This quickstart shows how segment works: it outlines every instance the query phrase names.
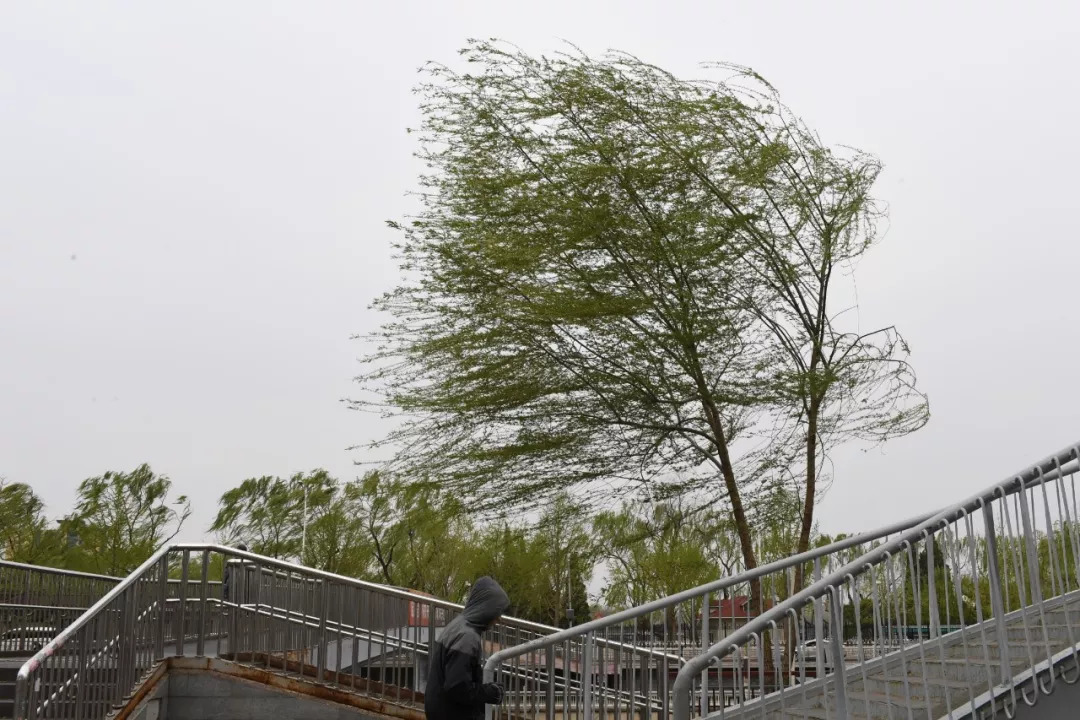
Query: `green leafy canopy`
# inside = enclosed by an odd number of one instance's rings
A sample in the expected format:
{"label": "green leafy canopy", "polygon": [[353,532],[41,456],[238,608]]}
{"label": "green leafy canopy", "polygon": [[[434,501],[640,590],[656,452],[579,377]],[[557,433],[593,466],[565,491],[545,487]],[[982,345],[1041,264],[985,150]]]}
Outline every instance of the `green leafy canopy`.
{"label": "green leafy canopy", "polygon": [[883,210],[868,194],[881,165],[867,154],[829,150],[785,109],[770,86],[744,67],[716,66],[729,80],[687,82],[624,53],[596,60],[578,52],[537,58],[496,42],[472,42],[463,52],[467,73],[431,64],[418,91],[424,122],[417,134],[427,171],[420,179],[420,212],[407,222],[392,224],[405,281],[374,304],[391,318],[376,336],[355,409],[376,409],[396,419],[395,429],[374,444],[396,451],[385,472],[437,482],[472,509],[498,511],[537,505],[570,489],[585,503],[611,505],[646,482],[662,497],[701,492],[730,505],[747,567],[756,565],[746,502],[778,483],[802,482],[807,509],[798,544],[808,542],[818,469],[827,448],[848,438],[881,441],[920,428],[928,416],[925,398],[916,389],[903,341],[891,327],[863,334],[840,327],[845,316],[830,295],[835,269],[850,266],[872,245]]}

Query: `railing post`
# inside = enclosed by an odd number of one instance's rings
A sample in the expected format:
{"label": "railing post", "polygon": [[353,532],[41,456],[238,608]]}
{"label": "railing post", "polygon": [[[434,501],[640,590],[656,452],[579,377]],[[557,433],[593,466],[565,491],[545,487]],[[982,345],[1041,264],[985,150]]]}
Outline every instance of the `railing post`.
{"label": "railing post", "polygon": [[196,650],[196,657],[204,657],[207,628],[208,600],[208,582],[209,550],[202,550],[201,564],[199,621]]}
{"label": "railing post", "polygon": [[[494,668],[489,667],[485,664],[482,677],[484,683],[491,683],[495,681],[496,672]],[[485,704],[485,720],[493,720],[494,712],[494,706],[489,704]]]}
{"label": "railing post", "polygon": [[[831,642],[833,658],[833,663],[834,684],[836,688],[836,714],[838,718],[847,718],[846,677],[842,636],[843,630],[843,610],[838,586],[829,587],[830,599],[831,621],[833,628]],[[826,673],[819,670],[819,677],[824,677]],[[823,644],[819,641],[819,645]]]}
{"label": "railing post", "polygon": [[[326,635],[329,600],[329,585],[324,580],[317,585],[320,589],[320,603],[317,648],[318,655],[316,673],[316,682],[322,683],[327,663],[328,643]],[[382,681],[385,689],[386,680],[383,676]],[[386,628],[383,632],[388,632],[390,628]]]}
{"label": "railing post", "polygon": [[[815,642],[815,678],[824,678],[826,665],[825,650],[824,610],[821,596],[814,596],[813,603]],[[813,562],[812,578],[814,583],[820,582],[822,571],[819,559],[815,558]]]}
{"label": "railing post", "polygon": [[[244,571],[241,562],[226,555],[223,562],[222,607],[228,618],[228,624],[226,632],[228,639],[228,652],[236,661],[238,651],[237,634],[239,609],[239,605],[236,600],[240,585],[243,581],[242,575]],[[224,581],[226,576],[228,577],[228,593]]]}
{"label": "railing post", "polygon": [[582,638],[584,643],[582,660],[581,679],[583,710],[583,714],[584,720],[593,720],[592,688],[593,650],[592,633],[587,633]]}
{"label": "railing post", "polygon": [[114,688],[114,692],[110,700],[116,703],[122,696],[123,688],[127,688],[134,684],[135,676],[135,647],[136,643],[135,622],[137,611],[136,603],[138,586],[137,582],[128,587],[120,598],[121,604],[121,615],[120,622],[121,634],[118,640],[120,646],[119,661],[119,668],[117,669],[118,687]]}
{"label": "railing post", "polygon": [[[710,594],[706,592],[702,598],[701,646],[701,653],[705,653],[711,645],[709,641],[709,616],[710,610],[709,606]],[[700,702],[701,717],[705,717],[708,713],[708,681],[709,667],[707,664],[701,674],[700,689],[701,693]],[[747,604],[747,621],[749,622],[752,601]]]}
{"label": "railing post", "polygon": [[928,597],[929,611],[929,631],[930,639],[940,638],[940,615],[936,587],[936,568],[934,544],[934,533],[929,532],[926,539]]}
{"label": "railing post", "polygon": [[177,657],[184,657],[185,631],[185,621],[190,550],[183,550],[181,560],[181,575],[178,596],[178,605],[174,618],[175,652]]}
{"label": "railing post", "polygon": [[84,711],[88,681],[87,647],[89,642],[89,630],[92,625],[88,625],[81,628],[78,643],[78,652],[77,669],[78,675],[81,680],[78,684],[76,690],[75,713],[75,717],[81,719],[87,715]]}
{"label": "railing post", "polygon": [[987,555],[988,573],[990,585],[991,607],[995,620],[1001,661],[1001,685],[1008,685],[1011,680],[1010,643],[1009,645],[1005,619],[1005,609],[1003,604],[1000,571],[998,561],[998,549],[995,524],[991,504],[987,502],[982,507],[987,546]]}
{"label": "railing post", "polygon": [[1019,504],[1021,511],[1021,523],[1028,563],[1029,583],[1031,594],[1031,605],[1041,605],[1043,600],[1040,575],[1040,566],[1035,535],[1030,516],[1030,511],[1026,494],[1022,482],[1018,494]]}
{"label": "railing post", "polygon": [[548,646],[546,650],[547,683],[546,694],[546,716],[547,720],[554,720],[555,712],[555,699],[556,695],[555,674],[555,653],[554,646]]}
{"label": "railing post", "polygon": [[164,654],[166,619],[166,614],[168,606],[168,555],[166,554],[161,557],[159,570],[158,615],[155,642],[155,659],[164,660]]}

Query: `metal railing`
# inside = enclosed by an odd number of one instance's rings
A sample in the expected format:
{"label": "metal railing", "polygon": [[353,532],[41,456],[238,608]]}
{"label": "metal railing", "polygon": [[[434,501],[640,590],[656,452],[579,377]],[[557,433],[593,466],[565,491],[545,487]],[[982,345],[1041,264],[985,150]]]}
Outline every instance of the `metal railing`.
{"label": "metal railing", "polygon": [[[590,720],[598,715],[606,720],[632,720],[639,712],[669,720],[671,677],[689,659],[706,650],[715,640],[763,613],[794,592],[800,574],[805,585],[862,554],[869,548],[934,516],[932,512],[911,519],[855,536],[807,552],[766,563],[751,571],[725,578],[493,653],[485,664],[485,679],[502,681],[511,692],[501,706],[488,708],[488,719],[533,714],[551,720],[568,720],[574,716]],[[514,678],[500,677],[500,670],[516,658],[529,657],[532,663],[558,669],[559,656],[573,658],[567,670],[578,675],[579,683],[557,695],[550,685],[536,684],[522,689]],[[726,700],[722,683],[715,686],[719,692],[698,692],[702,709],[719,708]],[[738,669],[732,662],[711,667],[709,673],[732,676]],[[604,648],[605,636],[627,640],[618,651]],[[824,628],[820,617],[802,632],[823,636]],[[790,673],[771,675],[765,689],[787,680]]]}
{"label": "metal railing", "polygon": [[[232,661],[339,686],[388,701],[415,702],[426,678],[427,660],[437,632],[464,609],[459,605],[403,590],[373,584],[215,545],[179,545],[162,549],[68,625],[21,668],[17,679],[15,717],[20,719],[65,717],[80,720],[103,718],[120,705],[162,657],[218,655]],[[561,692],[581,693],[570,672],[564,677],[519,655],[501,671],[519,690],[544,682]],[[556,628],[505,617],[485,636],[488,653],[554,632]],[[227,597],[206,577],[212,555],[220,555],[231,573]],[[572,643],[567,658],[559,657],[556,664],[572,666],[582,651]],[[624,648],[618,642],[603,642],[603,647],[613,653]],[[180,574],[178,581],[167,580],[171,570]]]}
{"label": "metal railing", "polygon": [[[89,607],[122,581],[121,578],[0,560],[0,654],[17,656],[31,654],[57,635]],[[178,598],[181,579],[168,579],[166,595],[170,598]],[[221,590],[219,581],[211,581],[210,596],[220,598]]]}
{"label": "metal railing", "polygon": [[24,564],[0,560],[0,604],[63,607],[88,607],[121,581],[119,578]]}
{"label": "metal railing", "polygon": [[[675,720],[710,714],[710,709],[695,700],[716,691],[711,670],[729,664],[738,670],[730,678],[731,702],[714,708],[720,717],[795,717],[808,712],[834,717],[939,717],[968,716],[981,709],[1012,716],[1019,701],[1032,706],[1058,682],[1075,683],[1080,677],[1080,509],[1077,505],[1075,476],[1080,468],[1080,445],[1062,451],[971,498],[951,506],[837,568],[734,631],[691,660],[678,672],[673,689]],[[1065,674],[1034,674],[1031,669],[1064,659]],[[821,640],[808,647],[804,631],[812,623],[825,630],[815,635]],[[784,650],[791,646],[806,649],[790,663]],[[790,681],[772,687],[769,679],[786,675]]]}

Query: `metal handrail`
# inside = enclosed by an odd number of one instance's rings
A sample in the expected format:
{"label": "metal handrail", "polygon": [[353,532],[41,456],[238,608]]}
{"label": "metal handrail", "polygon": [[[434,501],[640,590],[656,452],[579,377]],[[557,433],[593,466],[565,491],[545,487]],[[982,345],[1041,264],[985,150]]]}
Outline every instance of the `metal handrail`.
{"label": "metal handrail", "polygon": [[[872,549],[863,555],[808,586],[750,621],[687,662],[678,672],[673,687],[674,720],[691,720],[691,694],[694,678],[723,656],[737,652],[740,647],[770,631],[776,632],[786,616],[794,616],[807,602],[835,591],[841,585],[894,555],[911,548],[913,543],[926,539],[931,533],[986,507],[998,497],[1005,498],[1035,487],[1050,480],[1066,477],[1080,472],[1080,443],[1069,447],[967,499],[944,508],[905,530],[898,537]],[[839,658],[840,633],[832,633],[833,653]],[[843,683],[842,672],[834,684],[839,689]],[[837,707],[838,717],[845,716],[842,704]],[[836,663],[840,669],[844,663]]]}
{"label": "metal handrail", "polygon": [[[326,594],[333,587],[335,593],[353,589],[373,593],[372,597],[409,602],[411,627],[412,609],[428,611],[426,622],[433,642],[437,613],[460,613],[463,605],[397,588],[389,587],[213,544],[175,544],[158,550],[128,577],[119,581],[21,667],[16,680],[16,713],[35,713],[29,702],[32,694],[41,694],[31,685],[44,674],[48,678],[68,677],[72,669],[68,664],[58,665],[60,655],[73,656],[84,652],[82,645],[74,644],[69,651],[63,648],[77,638],[92,636],[100,624],[96,621],[106,613],[139,611],[137,598],[145,598],[160,594],[160,601],[166,600],[166,592],[160,581],[164,578],[171,554],[180,553],[184,559],[181,579],[171,578],[169,584],[180,583],[179,603],[187,608],[193,601],[201,609],[197,628],[185,632],[182,616],[174,620],[177,649],[188,639],[197,640],[196,655],[203,652],[207,613],[227,613],[229,607],[242,609],[240,603],[221,602],[207,595],[206,561],[210,553],[218,553],[259,569],[258,582],[243,574],[237,589],[250,583],[245,592],[257,591],[269,574],[272,583],[280,581],[293,588],[296,582],[320,594],[324,607],[314,628],[309,621],[304,623],[309,629],[319,629],[322,644],[344,633],[345,625],[341,620],[327,617]],[[127,692],[136,672],[153,652],[153,657],[161,658],[166,624],[162,603],[157,602],[128,621],[134,626],[157,623],[149,632],[156,637],[156,650],[145,644],[116,646],[121,654],[117,659],[124,668],[113,684]],[[557,628],[508,616],[500,621],[501,632],[527,637],[533,634],[557,632]],[[653,650],[646,651],[613,641],[604,641],[603,646],[614,652],[637,652],[652,657],[676,658]],[[188,576],[188,560],[195,552],[203,555],[202,580]],[[308,602],[303,597],[288,595],[285,610],[292,616],[297,610],[291,604]],[[75,685],[65,682],[53,687],[62,694]],[[96,660],[80,656],[75,664],[81,668]],[[319,677],[323,673],[324,649],[319,654]],[[405,649],[406,644],[399,641],[394,643]],[[373,638],[374,624],[367,634]],[[156,584],[161,590],[148,590]],[[156,614],[150,621],[147,613]],[[287,618],[289,626],[296,624]]]}
{"label": "metal handrail", "polygon": [[[508,659],[540,650],[626,622],[636,620],[656,612],[666,610],[675,605],[698,598],[707,593],[712,594],[755,579],[813,561],[834,553],[905,530],[924,521],[934,514],[925,514],[877,530],[848,537],[836,542],[760,566],[752,570],[706,583],[684,591],[577,625],[492,654],[485,663],[485,671],[493,671],[496,665]],[[595,642],[602,642],[603,638],[596,638]]]}
{"label": "metal handrail", "polygon": [[[514,658],[546,650],[550,651],[567,642],[584,641],[586,652],[593,644],[600,645],[605,641],[594,634],[623,623],[635,621],[658,612],[667,612],[683,603],[696,601],[748,583],[798,567],[816,563],[845,551],[915,527],[937,514],[930,512],[871,531],[851,536],[824,546],[758,566],[754,569],[706,583],[693,588],[569,628],[493,653],[486,662],[484,668],[485,681],[494,681],[497,668]],[[591,720],[593,713],[593,693],[589,678],[593,672],[591,652],[581,662],[589,666],[581,668],[582,702],[585,720]],[[687,660],[679,654],[673,667],[685,669]],[[487,720],[491,720],[496,711],[489,706],[487,712]],[[597,694],[606,693],[610,690],[606,686],[598,689]],[[663,717],[667,717],[667,704],[661,708]],[[632,646],[639,654],[645,654],[644,649]]]}
{"label": "metal handrail", "polygon": [[[422,655],[427,654],[428,650],[425,643],[421,641],[410,640],[406,637],[340,623],[327,621],[326,630],[354,639],[377,638],[383,647],[390,647],[401,650],[410,650]],[[230,604],[248,614],[252,614],[285,621],[291,624],[315,630],[320,629],[319,618],[287,609],[245,603],[240,605]],[[553,682],[560,687],[567,681],[570,687],[577,687],[581,683],[576,683],[571,679],[565,680],[558,677],[550,678],[540,675],[546,682]],[[508,671],[529,680],[531,676],[518,669],[510,668]],[[649,705],[626,695],[626,700],[641,706]],[[677,658],[669,654],[669,658]]]}
{"label": "metal handrail", "polygon": [[[417,593],[391,586],[378,584],[300,565],[292,562],[269,558],[216,545],[192,544],[178,544],[165,551],[212,551],[225,552],[237,558],[252,561],[258,564],[265,573],[265,567],[274,567],[309,579],[313,577],[371,591],[437,608],[460,612],[464,610],[464,605]],[[545,635],[557,635],[567,632],[556,627],[514,617],[502,616],[498,622],[509,627]],[[633,646],[615,641],[597,638],[596,642],[614,649],[631,650]],[[527,643],[511,649],[526,647]],[[641,653],[646,654],[643,649],[637,648]],[[527,650],[514,655],[526,654]],[[669,655],[672,660],[677,656]],[[657,656],[663,653],[652,653]]]}
{"label": "metal handrail", "polygon": [[8,567],[16,569],[30,571],[36,573],[57,575],[104,581],[119,582],[122,578],[107,575],[103,575],[52,567],[35,565],[5,560],[0,560],[0,567]]}

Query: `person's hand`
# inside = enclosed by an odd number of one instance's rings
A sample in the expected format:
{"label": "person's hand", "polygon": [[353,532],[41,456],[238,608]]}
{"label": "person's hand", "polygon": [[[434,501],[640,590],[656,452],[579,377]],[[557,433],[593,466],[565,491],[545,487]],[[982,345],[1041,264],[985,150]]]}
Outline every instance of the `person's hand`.
{"label": "person's hand", "polygon": [[495,683],[488,683],[484,685],[484,690],[488,700],[488,704],[498,705],[502,703],[504,696],[504,691],[502,687]]}

